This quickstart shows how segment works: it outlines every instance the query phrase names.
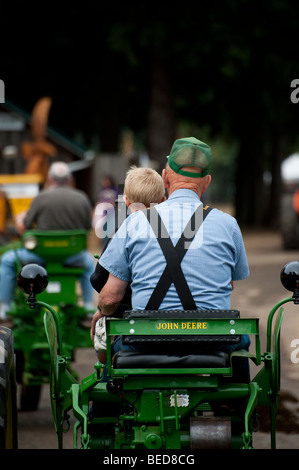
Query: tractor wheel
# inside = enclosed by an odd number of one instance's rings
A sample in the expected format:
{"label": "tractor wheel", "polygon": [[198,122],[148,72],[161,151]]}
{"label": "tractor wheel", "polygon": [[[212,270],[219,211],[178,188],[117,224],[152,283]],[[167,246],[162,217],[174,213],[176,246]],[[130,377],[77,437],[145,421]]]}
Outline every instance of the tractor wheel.
{"label": "tractor wheel", "polygon": [[33,411],[37,410],[40,398],[41,390],[41,385],[30,385],[22,384],[20,402],[22,412],[23,411]]}
{"label": "tractor wheel", "polygon": [[15,361],[13,345],[13,337],[10,329],[1,326],[0,329],[0,449],[17,449],[17,391],[15,371]]}
{"label": "tractor wheel", "polygon": [[15,351],[16,357],[16,374],[17,384],[21,384],[20,403],[20,409],[23,411],[33,411],[37,410],[40,398],[41,389],[41,385],[29,385],[24,383],[23,378],[25,366],[25,358],[23,352],[19,350]]}
{"label": "tractor wheel", "polygon": [[24,362],[25,364],[24,354],[23,352],[19,350],[15,350],[16,362],[16,378],[17,384],[22,384],[22,380],[24,369]]}

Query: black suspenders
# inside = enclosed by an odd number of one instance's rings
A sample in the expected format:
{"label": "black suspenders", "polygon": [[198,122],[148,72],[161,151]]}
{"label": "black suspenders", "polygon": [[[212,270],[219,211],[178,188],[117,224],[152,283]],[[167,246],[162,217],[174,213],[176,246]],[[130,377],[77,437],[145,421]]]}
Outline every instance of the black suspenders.
{"label": "black suspenders", "polygon": [[194,300],[187,283],[181,267],[181,263],[190,243],[191,243],[200,227],[201,223],[212,209],[211,207],[207,206],[204,208],[200,205],[195,211],[185,228],[176,246],[173,245],[168,233],[160,216],[154,207],[146,212],[147,218],[152,228],[159,243],[166,260],[166,266],[159,281],[156,286],[144,310],[157,310],[165,296],[172,282],[175,286],[180,299],[183,306],[184,310],[197,310]]}

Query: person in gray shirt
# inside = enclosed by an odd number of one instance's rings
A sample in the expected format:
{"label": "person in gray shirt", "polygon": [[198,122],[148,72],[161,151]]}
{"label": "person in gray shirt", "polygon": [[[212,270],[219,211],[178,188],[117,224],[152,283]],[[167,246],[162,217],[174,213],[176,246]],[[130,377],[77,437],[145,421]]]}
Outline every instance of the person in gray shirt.
{"label": "person in gray shirt", "polygon": [[[34,228],[40,230],[71,230],[82,229],[88,231],[91,229],[92,211],[92,207],[87,195],[83,192],[72,187],[72,177],[68,165],[63,162],[55,162],[50,167],[47,178],[46,188],[39,193],[33,201],[27,213],[16,222],[16,228],[19,234],[21,234],[28,229]],[[22,264],[35,263],[41,263],[44,261],[37,255],[23,248],[16,250],[10,250],[3,254],[1,261],[0,301],[1,301],[0,319],[5,319],[13,297],[16,284],[16,255]],[[93,289],[90,283],[90,276],[94,270],[94,259],[85,249],[79,253],[68,258],[65,262],[69,265],[79,265],[85,268],[84,274],[80,278],[82,289],[82,293],[86,309],[93,309]]]}

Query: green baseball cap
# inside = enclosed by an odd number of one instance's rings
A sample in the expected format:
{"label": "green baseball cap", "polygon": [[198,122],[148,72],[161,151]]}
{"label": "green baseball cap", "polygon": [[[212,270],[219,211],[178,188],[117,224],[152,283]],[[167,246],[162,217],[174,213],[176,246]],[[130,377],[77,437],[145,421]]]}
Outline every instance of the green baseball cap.
{"label": "green baseball cap", "polygon": [[[169,166],[172,170],[178,174],[194,178],[203,177],[209,174],[210,167],[212,162],[212,156],[210,147],[203,142],[193,137],[192,137],[177,139],[173,145],[169,156],[167,157]],[[194,173],[182,170],[181,167],[189,166],[202,169],[202,173]]]}

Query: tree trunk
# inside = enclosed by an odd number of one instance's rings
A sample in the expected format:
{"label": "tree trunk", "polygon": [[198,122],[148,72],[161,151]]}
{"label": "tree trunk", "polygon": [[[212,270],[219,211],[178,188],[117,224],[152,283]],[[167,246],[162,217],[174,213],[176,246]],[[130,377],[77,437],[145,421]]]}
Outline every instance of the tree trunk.
{"label": "tree trunk", "polygon": [[155,57],[153,61],[152,72],[152,80],[150,98],[148,120],[148,128],[147,132],[149,156],[151,160],[157,161],[158,166],[157,170],[160,171],[165,167],[166,161],[166,156],[168,156],[175,138],[175,120],[174,101],[168,76],[164,66],[160,60]]}
{"label": "tree trunk", "polygon": [[235,203],[236,209],[236,217],[239,224],[249,226],[258,226],[263,225],[265,206],[265,200],[263,197],[263,183],[264,161],[264,136],[257,124],[253,130],[252,126],[244,124],[244,132],[241,137],[239,154],[237,162],[236,181],[236,199]]}
{"label": "tree trunk", "polygon": [[269,209],[269,218],[268,222],[271,226],[275,228],[279,228],[280,220],[280,206],[282,189],[281,170],[281,164],[283,159],[285,143],[283,137],[279,131],[273,131],[272,142],[271,165],[271,172],[272,176],[270,192]]}

